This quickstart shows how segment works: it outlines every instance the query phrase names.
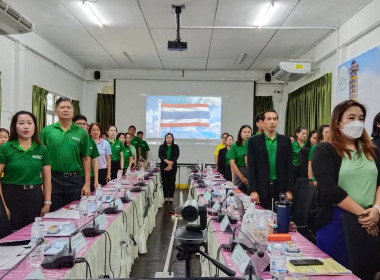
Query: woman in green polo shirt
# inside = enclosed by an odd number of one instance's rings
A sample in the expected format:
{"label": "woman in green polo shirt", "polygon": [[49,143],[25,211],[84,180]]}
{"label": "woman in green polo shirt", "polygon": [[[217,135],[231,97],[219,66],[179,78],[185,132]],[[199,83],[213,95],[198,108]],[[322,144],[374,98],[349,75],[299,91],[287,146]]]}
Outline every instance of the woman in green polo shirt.
{"label": "woman in green polo shirt", "polygon": [[226,158],[230,160],[231,169],[234,174],[233,183],[242,191],[248,195],[248,171],[244,157],[247,153],[247,149],[245,145],[245,141],[250,137],[252,133],[252,128],[248,125],[243,125],[239,130],[238,137],[236,142],[232,144],[230,149],[227,153]]}
{"label": "woman in green polo shirt", "polygon": [[137,153],[136,149],[131,143],[132,139],[132,135],[128,132],[126,133],[125,134],[126,141],[125,143],[125,147],[128,147],[131,151],[132,154],[131,159],[131,166],[134,168],[136,168],[137,158]]}
{"label": "woman in green polo shirt", "polygon": [[131,167],[132,163],[132,159],[133,155],[131,150],[129,146],[126,145],[126,140],[125,133],[118,133],[117,137],[116,138],[121,141],[122,145],[123,143],[124,149],[123,153],[124,161],[123,172],[125,172],[128,167]]}
{"label": "woman in green polo shirt", "polygon": [[295,140],[297,141],[292,142],[293,158],[293,176],[294,180],[293,185],[294,185],[296,179],[301,177],[300,176],[300,167],[299,154],[301,149],[305,146],[307,139],[308,133],[306,128],[301,126],[295,129]]}
{"label": "woman in green polo shirt", "polygon": [[[31,112],[21,111],[14,115],[11,121],[10,134],[9,142],[0,146],[0,173],[4,172],[4,177],[0,185],[0,194],[13,230],[17,230],[33,222],[35,217],[42,216],[49,211],[51,203],[51,163],[49,157],[47,148],[40,143],[36,118]],[[43,182],[43,187],[40,186]]]}
{"label": "woman in green polo shirt", "polygon": [[316,187],[317,185],[317,184],[313,175],[312,166],[312,159],[313,155],[318,143],[327,142],[329,141],[330,137],[330,126],[325,124],[326,125],[322,125],[318,128],[317,135],[317,143],[312,146],[309,153],[308,160],[308,178],[313,180],[313,183]]}
{"label": "woman in green polo shirt", "polygon": [[111,156],[111,179],[113,179],[117,178],[117,174],[120,169],[121,171],[124,164],[124,159],[123,155],[124,147],[120,140],[116,139],[117,130],[116,126],[112,125],[108,127],[107,132],[108,137],[106,140],[110,143],[112,155]]}

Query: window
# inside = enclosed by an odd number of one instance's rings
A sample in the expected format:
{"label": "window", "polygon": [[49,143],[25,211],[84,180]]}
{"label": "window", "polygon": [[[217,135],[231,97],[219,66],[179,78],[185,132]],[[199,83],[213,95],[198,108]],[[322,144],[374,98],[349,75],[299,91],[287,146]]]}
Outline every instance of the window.
{"label": "window", "polygon": [[55,103],[58,98],[62,96],[59,95],[54,93],[49,92],[47,95],[47,100],[46,104],[47,108],[46,113],[46,126],[54,123],[58,121],[58,118],[56,114],[55,113]]}

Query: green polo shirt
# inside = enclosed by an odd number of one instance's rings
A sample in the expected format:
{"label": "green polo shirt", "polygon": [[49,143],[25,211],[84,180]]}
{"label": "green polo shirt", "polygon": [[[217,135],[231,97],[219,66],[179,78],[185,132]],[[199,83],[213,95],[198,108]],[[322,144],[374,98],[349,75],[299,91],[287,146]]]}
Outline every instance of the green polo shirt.
{"label": "green polo shirt", "polygon": [[314,144],[311,148],[309,153],[308,160],[311,161],[315,150],[317,145],[318,144]]}
{"label": "green polo shirt", "polygon": [[82,128],[72,123],[71,127],[66,131],[63,130],[58,122],[54,123],[54,124],[44,127],[41,132],[40,137],[41,142],[48,148],[52,171],[61,172],[70,172],[83,171],[82,158],[86,156],[90,156],[91,154],[89,137],[86,131]]}
{"label": "green polo shirt", "polygon": [[133,155],[131,148],[127,146],[128,147],[124,147],[123,155],[124,157],[124,168],[128,168],[129,166],[129,158],[134,156]]}
{"label": "green polo shirt", "polygon": [[375,162],[372,160],[368,160],[365,156],[362,149],[360,151],[361,154],[359,158],[358,152],[354,151],[350,151],[351,155],[351,161],[347,155],[342,159],[342,163],[340,168],[339,173],[338,185],[347,192],[350,197],[357,203],[364,208],[370,205],[374,204],[375,195],[377,187],[377,181],[378,171]]}
{"label": "green polo shirt", "polygon": [[[90,153],[91,160],[92,159],[94,159],[100,156],[98,150],[98,149],[94,140],[90,137],[89,139],[90,143],[89,142],[90,146],[91,155]],[[91,163],[91,177],[95,176],[94,175],[93,171],[93,167]]]}
{"label": "green polo shirt", "polygon": [[146,152],[149,151],[150,151],[150,149],[148,143],[144,140],[142,140],[141,143],[141,153],[142,157],[146,159]]}
{"label": "green polo shirt", "polygon": [[130,144],[134,146],[136,149],[137,151],[139,146],[140,148],[141,146],[142,141],[139,137],[135,136],[134,137],[131,141]]}
{"label": "green polo shirt", "polygon": [[111,154],[111,161],[121,160],[120,159],[120,152],[123,152],[124,150],[124,146],[120,140],[119,139],[115,139],[114,142],[112,142],[108,139],[106,139],[110,144],[112,156]]}
{"label": "green polo shirt", "polygon": [[269,179],[272,180],[276,180],[277,178],[276,168],[276,164],[277,144],[277,131],[275,137],[273,140],[271,139],[263,132],[265,137],[266,146],[268,154],[270,171],[270,175]]}
{"label": "green polo shirt", "polygon": [[0,163],[5,165],[4,176],[2,179],[2,183],[8,184],[25,185],[31,185],[42,184],[43,180],[41,177],[41,171],[43,166],[51,165],[48,149],[43,145],[41,145],[33,141],[31,147],[25,151],[20,145],[17,140],[12,140],[0,146]]}
{"label": "green polo shirt", "polygon": [[233,159],[238,167],[246,167],[244,155],[248,154],[247,153],[245,145],[240,145],[238,146],[235,141],[231,146],[230,150],[227,152],[226,157],[226,158],[230,160]]}
{"label": "green polo shirt", "polygon": [[306,142],[304,142],[302,146],[300,145],[299,145],[298,141],[294,141],[293,143],[292,141],[292,146],[293,154],[292,152],[293,158],[293,166],[300,166],[299,155],[301,147],[302,149],[305,146]]}
{"label": "green polo shirt", "polygon": [[167,160],[170,160],[171,153],[172,147],[172,145],[168,145],[170,146],[167,146],[166,157]]}

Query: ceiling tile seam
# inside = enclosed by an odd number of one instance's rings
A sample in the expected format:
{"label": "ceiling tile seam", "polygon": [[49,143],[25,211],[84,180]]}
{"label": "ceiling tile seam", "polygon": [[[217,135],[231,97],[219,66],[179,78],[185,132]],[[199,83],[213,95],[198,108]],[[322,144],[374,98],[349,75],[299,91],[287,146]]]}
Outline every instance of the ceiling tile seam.
{"label": "ceiling tile seam", "polygon": [[65,9],[83,28],[98,44],[110,57],[111,59],[115,61],[117,65],[119,65],[120,68],[123,69],[122,65],[120,65],[118,61],[114,59],[114,58],[100,43],[87,29],[70,11],[60,0],[57,0],[58,3]]}
{"label": "ceiling tile seam", "polygon": [[[253,61],[249,66],[247,69],[248,72],[250,69],[257,60],[261,54],[269,44],[279,30],[278,28],[273,34],[259,53]],[[286,17],[281,23],[279,27],[282,27],[285,22],[288,18],[293,12],[300,2],[302,0],[298,0],[297,2],[289,13]]]}
{"label": "ceiling tile seam", "polygon": [[156,50],[157,54],[158,57],[161,63],[163,70],[166,70],[160,55],[158,49],[154,40],[149,26],[148,25],[147,21],[144,14],[141,6],[139,0],[136,0],[138,5],[140,9],[140,11],[145,23],[150,36],[153,44]]}
{"label": "ceiling tile seam", "polygon": [[[205,70],[207,70],[209,58],[210,57],[210,53],[212,42],[214,30],[213,28],[211,31],[211,33],[209,45],[207,58],[205,68]],[[215,9],[213,25],[214,28],[216,20],[217,13],[219,2],[219,0],[217,0],[216,6]]]}

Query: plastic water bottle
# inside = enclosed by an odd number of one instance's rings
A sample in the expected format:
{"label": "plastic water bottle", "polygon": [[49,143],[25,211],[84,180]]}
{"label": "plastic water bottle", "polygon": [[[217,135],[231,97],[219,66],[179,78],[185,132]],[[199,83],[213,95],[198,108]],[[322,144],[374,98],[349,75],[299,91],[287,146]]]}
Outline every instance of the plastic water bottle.
{"label": "plastic water bottle", "polygon": [[126,173],[126,178],[127,184],[129,184],[131,176],[131,172],[132,174],[131,169],[132,168],[128,167]]}
{"label": "plastic water bottle", "polygon": [[256,213],[255,218],[254,231],[255,229],[255,236],[259,244],[262,245],[266,246],[268,242],[268,223],[267,218],[265,213]]}
{"label": "plastic water bottle", "polygon": [[[33,248],[39,238],[44,238],[44,225],[41,217],[36,217],[31,230],[31,248]],[[40,266],[40,265],[44,258],[43,245],[38,245],[30,255],[30,262],[31,266],[36,267]]]}
{"label": "plastic water bottle", "polygon": [[96,209],[99,208],[103,197],[103,190],[101,185],[98,185],[97,189],[96,190]]}
{"label": "plastic water bottle", "polygon": [[227,212],[228,213],[232,215],[234,214],[234,207],[235,201],[233,196],[229,196],[226,200]]}
{"label": "plastic water bottle", "polygon": [[119,170],[117,173],[117,180],[115,181],[120,182],[121,181],[122,175],[122,170]]}
{"label": "plastic water bottle", "polygon": [[80,225],[83,225],[87,220],[88,212],[89,208],[88,201],[87,197],[83,196],[81,199],[79,206],[80,220]]}
{"label": "plastic water bottle", "polygon": [[270,257],[270,272],[272,279],[275,279],[282,280],[286,278],[286,258],[285,254],[282,249],[282,245],[279,243],[276,243],[272,244],[272,251]]}

